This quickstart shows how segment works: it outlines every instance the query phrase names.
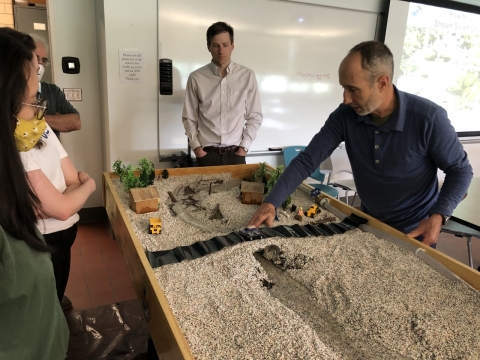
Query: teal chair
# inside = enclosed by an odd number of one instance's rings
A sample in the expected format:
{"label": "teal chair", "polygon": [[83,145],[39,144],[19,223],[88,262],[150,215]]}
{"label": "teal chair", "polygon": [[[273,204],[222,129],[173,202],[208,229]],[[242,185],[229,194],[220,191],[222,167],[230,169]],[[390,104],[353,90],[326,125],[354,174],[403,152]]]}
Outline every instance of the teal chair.
{"label": "teal chair", "polygon": [[[323,183],[325,179],[325,174],[321,173],[318,167],[309,177],[315,180],[320,182],[320,184],[316,183],[308,183],[308,178],[306,183],[311,186],[333,197],[338,198],[338,190],[333,187]],[[305,149],[305,146],[290,146],[283,149],[284,157],[285,167],[288,167],[292,159]]]}

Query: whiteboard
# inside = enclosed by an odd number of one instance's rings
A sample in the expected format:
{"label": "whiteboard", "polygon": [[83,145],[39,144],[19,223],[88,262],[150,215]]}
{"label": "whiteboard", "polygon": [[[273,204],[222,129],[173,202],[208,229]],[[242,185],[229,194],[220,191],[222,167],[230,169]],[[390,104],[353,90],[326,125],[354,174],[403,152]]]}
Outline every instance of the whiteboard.
{"label": "whiteboard", "polygon": [[253,70],[256,74],[263,111],[263,122],[251,147],[251,151],[262,151],[272,147],[282,147],[292,145],[306,145],[324,123],[329,115],[342,101],[342,89],[338,81],[338,66],[351,48],[360,42],[374,39],[377,21],[377,13],[366,12],[283,1],[255,0],[158,0],[159,18],[158,26],[159,58],[170,58],[173,63],[173,95],[159,95],[159,153],[166,156],[187,148],[187,139],[182,122],[182,113],[187,79],[190,73],[210,62],[211,57],[206,44],[206,30],[213,22],[224,21],[233,26],[235,36],[232,60]]}

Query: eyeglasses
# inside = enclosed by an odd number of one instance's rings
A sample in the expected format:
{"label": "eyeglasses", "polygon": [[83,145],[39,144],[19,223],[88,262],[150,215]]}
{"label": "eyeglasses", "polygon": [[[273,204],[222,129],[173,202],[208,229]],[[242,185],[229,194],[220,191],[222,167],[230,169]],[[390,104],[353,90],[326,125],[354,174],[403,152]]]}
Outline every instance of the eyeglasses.
{"label": "eyeglasses", "polygon": [[51,63],[50,62],[48,58],[43,58],[37,55],[37,59],[39,64],[44,64],[42,65],[47,66]]}
{"label": "eyeglasses", "polygon": [[34,115],[36,118],[36,119],[40,120],[43,118],[47,108],[48,101],[41,98],[38,98],[37,103],[34,105],[26,103],[21,103],[24,105],[30,106],[36,108],[34,114]]}

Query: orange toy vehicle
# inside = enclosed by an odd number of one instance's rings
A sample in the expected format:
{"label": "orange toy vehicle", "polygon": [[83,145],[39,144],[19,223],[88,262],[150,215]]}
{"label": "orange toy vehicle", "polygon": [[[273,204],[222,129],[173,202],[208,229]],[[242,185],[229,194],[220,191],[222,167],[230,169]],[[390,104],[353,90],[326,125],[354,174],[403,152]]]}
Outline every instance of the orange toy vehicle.
{"label": "orange toy vehicle", "polygon": [[317,205],[313,204],[312,204],[307,212],[307,216],[313,218],[314,218],[316,214],[320,213],[320,211],[321,211]]}
{"label": "orange toy vehicle", "polygon": [[160,218],[150,218],[150,224],[149,231],[150,229],[150,234],[160,234],[162,229],[162,223]]}

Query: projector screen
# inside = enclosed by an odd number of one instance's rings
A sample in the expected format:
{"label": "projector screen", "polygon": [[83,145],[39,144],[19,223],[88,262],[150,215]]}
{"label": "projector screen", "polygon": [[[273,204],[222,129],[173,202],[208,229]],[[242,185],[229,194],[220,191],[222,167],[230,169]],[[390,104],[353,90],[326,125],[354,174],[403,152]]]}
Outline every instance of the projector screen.
{"label": "projector screen", "polygon": [[[395,66],[393,82],[401,90],[430,99],[446,109],[458,136],[480,136],[480,15],[476,13],[406,1],[391,0],[389,10],[385,42],[394,55]],[[457,6],[480,12],[480,8],[456,3]]]}

